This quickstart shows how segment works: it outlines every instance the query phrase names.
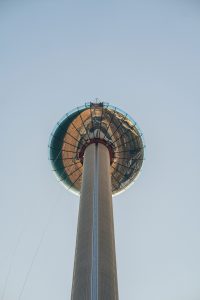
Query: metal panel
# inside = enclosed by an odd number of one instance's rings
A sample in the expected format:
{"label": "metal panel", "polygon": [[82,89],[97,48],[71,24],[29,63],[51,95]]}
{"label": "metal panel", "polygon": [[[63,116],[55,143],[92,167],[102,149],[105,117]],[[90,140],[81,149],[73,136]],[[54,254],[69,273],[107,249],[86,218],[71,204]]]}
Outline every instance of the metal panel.
{"label": "metal panel", "polygon": [[108,149],[102,144],[91,144],[86,148],[84,158],[83,177],[80,202],[77,237],[74,270],[71,300],[118,300],[117,274],[116,267],[115,245],[114,236],[113,214],[112,203],[112,194],[110,170],[110,157]]}

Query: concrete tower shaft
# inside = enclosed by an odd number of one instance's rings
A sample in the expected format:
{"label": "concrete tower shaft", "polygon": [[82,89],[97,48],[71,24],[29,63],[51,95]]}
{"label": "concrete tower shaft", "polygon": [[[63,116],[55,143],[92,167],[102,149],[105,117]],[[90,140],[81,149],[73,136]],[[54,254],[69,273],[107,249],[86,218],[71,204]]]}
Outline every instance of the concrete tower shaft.
{"label": "concrete tower shaft", "polygon": [[77,234],[75,258],[72,291],[71,300],[118,300],[117,272],[116,267],[115,242],[114,235],[113,213],[112,202],[112,192],[110,170],[110,157],[109,152],[106,146],[100,143],[93,143],[86,148],[84,156],[82,186],[81,191]]}

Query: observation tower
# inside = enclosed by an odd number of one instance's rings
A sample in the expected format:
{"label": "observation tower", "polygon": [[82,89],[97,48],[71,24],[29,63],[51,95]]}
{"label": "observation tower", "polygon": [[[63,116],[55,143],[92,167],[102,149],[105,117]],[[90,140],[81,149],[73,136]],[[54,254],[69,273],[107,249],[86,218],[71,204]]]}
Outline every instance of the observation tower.
{"label": "observation tower", "polygon": [[144,147],[141,132],[133,119],[126,113],[116,107],[103,102],[90,102],[65,115],[57,124],[51,135],[49,147],[50,153],[50,158],[54,172],[59,181],[69,190],[80,195],[80,201],[73,278],[71,296],[71,300],[118,300],[118,289],[114,233],[112,195],[116,195],[123,191],[131,185],[139,174],[143,162],[144,154]]}

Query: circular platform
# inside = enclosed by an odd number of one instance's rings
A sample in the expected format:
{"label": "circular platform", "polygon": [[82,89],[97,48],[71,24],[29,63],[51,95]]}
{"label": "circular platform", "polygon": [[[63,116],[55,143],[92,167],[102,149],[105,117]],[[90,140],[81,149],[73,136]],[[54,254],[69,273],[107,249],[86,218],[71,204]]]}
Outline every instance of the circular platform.
{"label": "circular platform", "polygon": [[133,119],[127,114],[118,108],[104,102],[94,103],[90,102],[80,107],[65,115],[57,124],[50,137],[49,150],[49,154],[53,169],[59,181],[63,183],[66,188],[77,194],[80,193],[82,178],[84,156],[84,152],[87,146],[92,143],[102,143],[107,146],[110,154],[110,167],[112,187],[112,191],[113,195],[121,192],[133,183],[140,171],[144,157],[144,146],[141,132]]}

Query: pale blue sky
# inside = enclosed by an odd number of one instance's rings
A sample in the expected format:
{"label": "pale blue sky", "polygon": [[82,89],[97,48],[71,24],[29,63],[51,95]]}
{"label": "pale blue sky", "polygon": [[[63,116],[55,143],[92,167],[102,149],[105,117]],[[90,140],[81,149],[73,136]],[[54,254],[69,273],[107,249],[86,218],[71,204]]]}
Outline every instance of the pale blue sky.
{"label": "pale blue sky", "polygon": [[97,97],[118,106],[129,113],[138,123],[144,134],[146,145],[146,159],[142,173],[134,186],[114,199],[115,229],[120,300],[200,300],[200,191],[199,187],[200,165],[200,144],[199,140],[200,122],[200,1],[145,0],[135,1],[74,1],[48,0],[22,1],[0,0],[0,105],[1,109],[0,202],[0,300],[65,300],[70,298],[79,199],[64,189],[54,178],[48,158],[47,146],[50,133],[58,120],[71,109]]}

